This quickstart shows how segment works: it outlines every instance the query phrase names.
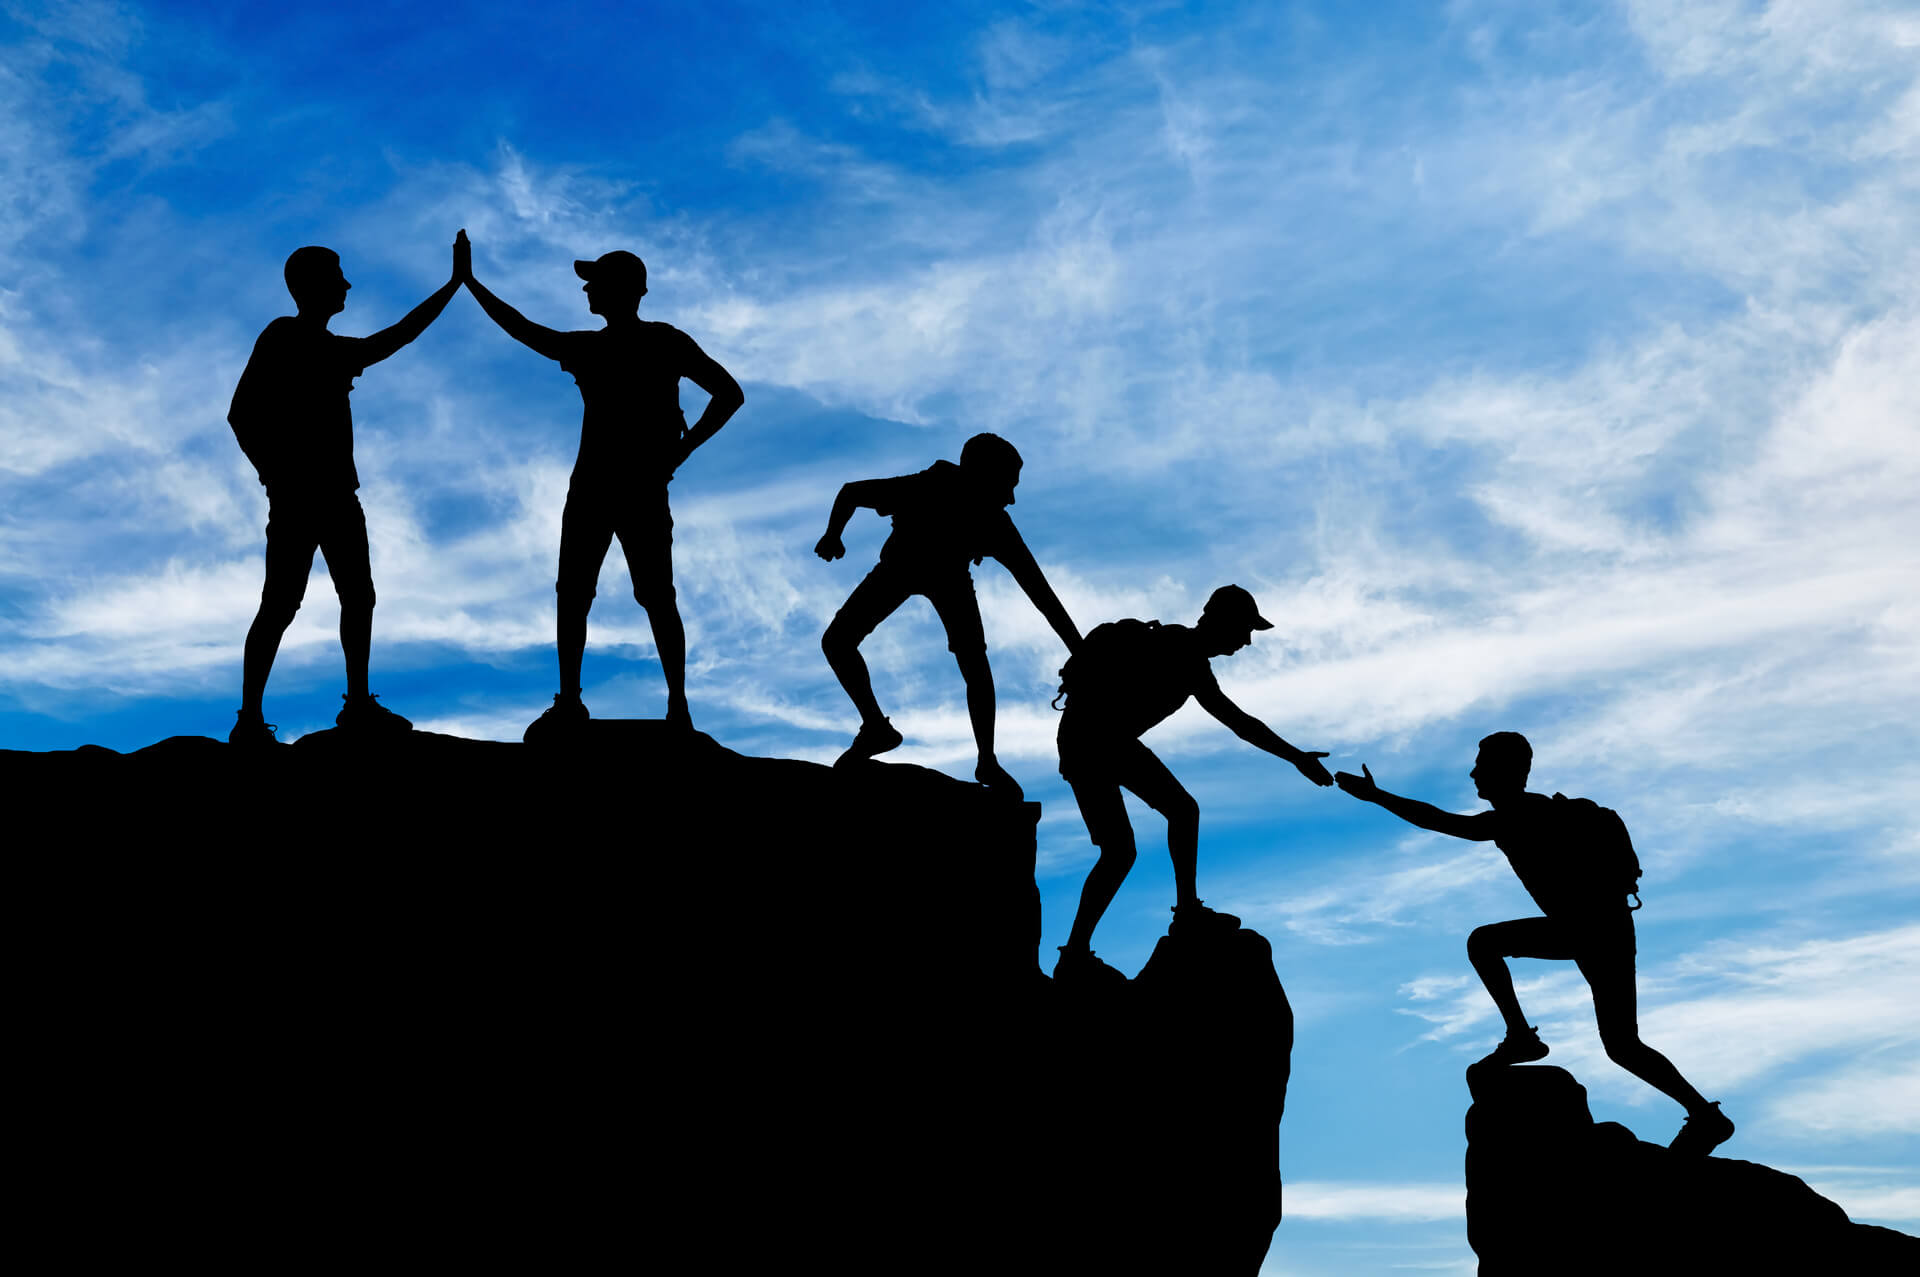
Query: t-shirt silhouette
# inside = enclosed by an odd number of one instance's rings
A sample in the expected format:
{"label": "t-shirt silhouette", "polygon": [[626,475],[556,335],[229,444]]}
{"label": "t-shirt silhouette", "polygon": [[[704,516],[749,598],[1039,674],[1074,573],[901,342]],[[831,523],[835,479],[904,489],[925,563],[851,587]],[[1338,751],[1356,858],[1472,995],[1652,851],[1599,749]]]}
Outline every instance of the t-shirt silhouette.
{"label": "t-shirt silhouette", "polygon": [[638,480],[666,480],[671,474],[687,424],[679,400],[679,381],[703,354],[689,336],[665,322],[641,321],[635,324],[561,333],[558,362],[576,381],[584,403],[581,442],[572,481],[599,486],[620,486]]}
{"label": "t-shirt silhouette", "polygon": [[366,368],[365,339],[343,336],[289,315],[271,321],[259,336],[232,398],[228,420],[270,496],[349,494],[360,486],[353,458],[353,433],[349,397],[354,381]]}
{"label": "t-shirt silhouette", "polygon": [[880,562],[919,575],[941,575],[957,571],[968,575],[968,565],[995,555],[1019,540],[1017,531],[1003,504],[971,480],[957,464],[942,460],[920,472],[879,481],[875,488],[873,506],[877,513],[893,518],[893,529],[880,551]]}

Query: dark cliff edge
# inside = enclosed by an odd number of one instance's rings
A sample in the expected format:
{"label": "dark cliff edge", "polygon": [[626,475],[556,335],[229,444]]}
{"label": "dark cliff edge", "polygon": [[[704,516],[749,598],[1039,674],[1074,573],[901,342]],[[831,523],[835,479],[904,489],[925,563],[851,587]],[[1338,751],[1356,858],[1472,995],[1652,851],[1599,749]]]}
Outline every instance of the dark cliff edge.
{"label": "dark cliff edge", "polygon": [[14,1036],[31,1192],[23,1204],[79,1268],[133,1257],[183,1259],[202,1269],[473,1264],[554,1272],[678,1256],[679,1272],[826,1266],[840,1273],[1256,1273],[1280,1214],[1277,1138],[1293,1029],[1265,939],[1244,930],[1211,943],[1165,939],[1137,979],[1109,989],[1058,988],[1038,970],[1033,805],[906,764],[842,768],[745,756],[652,722],[597,722],[567,749],[475,741],[420,732],[368,743],[329,730],[263,753],[183,736],[137,751],[0,752],[10,818],[8,873],[22,924],[23,1014]]}
{"label": "dark cliff edge", "polygon": [[1740,1274],[1905,1273],[1920,1271],[1920,1240],[1890,1229],[1850,1222],[1842,1208],[1788,1173],[1739,1159],[1684,1157],[1638,1139],[1620,1123],[1594,1123],[1583,1088],[1564,1068],[1533,1066],[1470,1070],[1474,1102],[1466,1117],[1468,1238],[1480,1259],[1480,1277],[1510,1277],[1521,1274]]}

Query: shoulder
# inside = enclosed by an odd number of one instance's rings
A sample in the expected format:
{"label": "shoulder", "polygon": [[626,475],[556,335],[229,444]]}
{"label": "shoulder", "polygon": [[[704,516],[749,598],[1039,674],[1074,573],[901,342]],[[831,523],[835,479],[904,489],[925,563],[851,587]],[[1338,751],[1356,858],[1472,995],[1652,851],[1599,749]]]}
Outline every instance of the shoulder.
{"label": "shoulder", "polygon": [[280,348],[297,339],[299,325],[293,316],[280,316],[270,321],[260,332],[254,345],[255,352],[268,351]]}
{"label": "shoulder", "polygon": [[690,335],[671,324],[663,321],[642,321],[641,337],[654,349],[684,357],[702,355],[701,349]]}

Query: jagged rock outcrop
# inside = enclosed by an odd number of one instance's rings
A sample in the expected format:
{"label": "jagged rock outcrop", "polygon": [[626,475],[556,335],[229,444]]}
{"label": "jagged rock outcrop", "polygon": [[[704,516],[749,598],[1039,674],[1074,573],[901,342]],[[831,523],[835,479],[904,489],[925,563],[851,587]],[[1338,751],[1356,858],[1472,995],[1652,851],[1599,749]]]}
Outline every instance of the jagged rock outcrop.
{"label": "jagged rock outcrop", "polygon": [[1207,947],[1166,940],[1135,982],[1098,992],[1057,988],[1037,969],[1036,807],[918,767],[876,764],[845,769],[745,756],[649,722],[595,722],[572,748],[543,748],[413,733],[381,743],[324,731],[260,755],[191,736],[136,751],[0,752],[13,818],[14,898],[32,911],[25,938],[31,1006],[20,1030],[50,1210],[77,1261],[180,1258],[216,1272],[314,1263],[585,1271],[636,1261],[714,1273],[823,1266],[839,1273],[1255,1273],[1278,1216],[1277,1134],[1293,1026],[1264,939],[1244,932]]}
{"label": "jagged rock outcrop", "polygon": [[1474,1102],[1467,1115],[1468,1237],[1480,1260],[1480,1277],[1538,1274],[1860,1274],[1920,1271],[1920,1239],[1880,1227],[1852,1223],[1837,1204],[1816,1194],[1799,1178],[1756,1163],[1723,1157],[1687,1158],[1638,1139],[1619,1123],[1594,1123],[1583,1088],[1564,1068],[1531,1066],[1469,1071]]}

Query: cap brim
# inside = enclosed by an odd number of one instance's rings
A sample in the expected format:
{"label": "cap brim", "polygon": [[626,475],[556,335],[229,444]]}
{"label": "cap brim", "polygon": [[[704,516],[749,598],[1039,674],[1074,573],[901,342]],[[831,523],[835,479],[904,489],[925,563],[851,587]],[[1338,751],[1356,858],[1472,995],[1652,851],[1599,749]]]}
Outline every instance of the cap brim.
{"label": "cap brim", "polygon": [[1260,616],[1256,613],[1252,620],[1251,625],[1254,630],[1269,630],[1274,628],[1274,624]]}
{"label": "cap brim", "polygon": [[576,275],[584,280],[594,279],[596,262],[585,260],[574,260],[573,267]]}

